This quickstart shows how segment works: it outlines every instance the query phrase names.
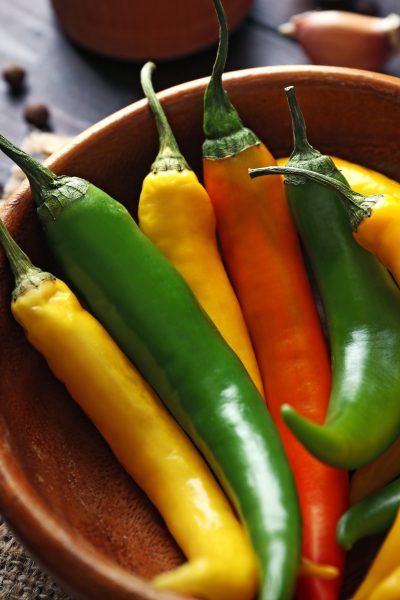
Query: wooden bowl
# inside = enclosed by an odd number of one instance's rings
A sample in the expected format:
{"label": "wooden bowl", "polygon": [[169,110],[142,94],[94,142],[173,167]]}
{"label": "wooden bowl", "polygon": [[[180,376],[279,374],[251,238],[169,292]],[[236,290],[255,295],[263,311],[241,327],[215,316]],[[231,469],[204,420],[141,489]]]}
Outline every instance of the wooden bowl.
{"label": "wooden bowl", "polygon": [[[75,597],[100,600],[177,598],[171,594],[155,593],[146,581],[151,576],[181,563],[183,556],[170,536],[157,512],[115,459],[99,434],[50,372],[44,360],[28,344],[20,327],[14,322],[9,309],[12,284],[9,268],[2,253],[0,259],[0,403],[0,510],[23,542],[36,557]],[[319,149],[379,170],[400,181],[400,146],[398,133],[400,120],[400,80],[379,74],[346,69],[306,66],[253,69],[227,74],[225,78],[226,87],[245,124],[256,131],[277,156],[287,155],[292,149],[291,125],[283,88],[291,83],[296,86],[298,99],[307,121],[310,141]],[[109,117],[80,135],[74,142],[49,160],[48,164],[55,172],[81,176],[90,180],[130,207],[134,214],[142,181],[157,152],[157,137],[153,118],[144,99]],[[201,174],[202,98],[206,83],[205,79],[178,86],[164,92],[160,96],[183,152],[193,167]],[[11,232],[37,265],[56,271],[40,229],[28,186],[23,185],[1,208],[1,214]],[[372,554],[364,542],[349,558],[343,597],[364,573]]]}
{"label": "wooden bowl", "polygon": [[[218,22],[210,0],[206,2],[197,0],[175,0],[171,2],[163,0],[91,0],[50,0],[59,22],[68,36],[82,47],[114,58],[139,60],[154,59],[170,59],[193,53],[203,49],[218,41]],[[247,14],[252,0],[223,0],[230,31],[237,28]]]}

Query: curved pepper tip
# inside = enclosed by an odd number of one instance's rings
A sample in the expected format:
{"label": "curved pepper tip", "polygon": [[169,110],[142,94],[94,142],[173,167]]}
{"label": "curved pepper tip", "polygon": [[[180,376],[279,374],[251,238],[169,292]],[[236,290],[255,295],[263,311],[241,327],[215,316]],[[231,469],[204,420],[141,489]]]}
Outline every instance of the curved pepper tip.
{"label": "curved pepper tip", "polygon": [[281,411],[282,416],[286,424],[292,432],[306,449],[317,458],[328,465],[339,468],[349,469],[359,467],[359,461],[357,456],[353,455],[349,444],[349,440],[340,432],[332,427],[332,424],[328,425],[319,425],[312,422],[298,414],[291,406],[286,404],[282,406]]}
{"label": "curved pepper tip", "polygon": [[346,513],[339,519],[336,530],[336,536],[338,544],[345,550],[349,550],[353,547],[354,540],[350,538],[349,534],[349,530],[347,524],[347,517]]}
{"label": "curved pepper tip", "polygon": [[233,572],[231,568],[234,562],[226,556],[223,560],[213,557],[209,558],[203,557],[198,557],[183,564],[170,571],[162,573],[152,579],[152,585],[154,589],[193,595],[209,600],[252,600],[256,593],[258,576],[255,562],[251,553],[246,561],[237,560]]}

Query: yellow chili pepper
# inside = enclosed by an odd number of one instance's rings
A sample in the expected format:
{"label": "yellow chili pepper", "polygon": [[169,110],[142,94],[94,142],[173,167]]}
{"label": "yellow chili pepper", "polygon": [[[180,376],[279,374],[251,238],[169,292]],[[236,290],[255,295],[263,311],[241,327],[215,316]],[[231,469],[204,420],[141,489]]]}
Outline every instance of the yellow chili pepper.
{"label": "yellow chili pepper", "polygon": [[365,195],[370,195],[382,193],[392,195],[400,200],[400,184],[395,181],[376,171],[334,156],[333,155],[332,159],[336,166],[354,190]]}
{"label": "yellow chili pepper", "polygon": [[[369,600],[399,600],[400,596],[400,566],[399,566],[373,590]],[[399,561],[400,564],[400,558]]]}
{"label": "yellow chili pepper", "polygon": [[[400,561],[400,510],[396,517],[395,521],[377,555],[365,578],[351,600],[376,600],[380,600],[392,598],[400,599],[400,585],[397,589],[397,596],[372,596],[375,589],[399,567]],[[397,580],[400,584],[400,578]]]}
{"label": "yellow chili pepper", "polygon": [[259,391],[263,394],[262,382],[254,352],[239,304],[231,285],[218,250],[216,235],[216,221],[210,198],[194,172],[190,169],[180,151],[163,109],[154,92],[151,80],[151,74],[156,65],[152,63],[146,63],[141,72],[142,86],[155,117],[160,140],[160,150],[150,172],[144,180],[138,207],[139,225],[142,230],[155,244],[161,252],[177,269],[189,285],[200,304],[219,330],[222,335],[241,360]]}
{"label": "yellow chili pepper", "polygon": [[[340,158],[334,156],[330,156],[337,168],[342,174],[354,190],[365,195],[371,195],[384,193],[400,199],[400,183],[395,181],[376,171]],[[277,159],[278,166],[284,166],[289,161],[288,157]]]}
{"label": "yellow chili pepper", "polygon": [[250,544],[230,505],[201,457],[151,389],[98,321],[85,311],[66,284],[32,266],[28,258],[12,239],[0,220],[0,239],[8,256],[16,278],[16,288],[13,295],[12,313],[24,329],[29,341],[46,359],[52,371],[66,386],[69,392],[93,422],[110,446],[117,458],[160,511],[170,531],[189,561],[176,569],[158,576],[153,581],[154,587],[196,595],[211,600],[252,600],[257,586],[257,567]]}
{"label": "yellow chili pepper", "polygon": [[400,237],[400,199],[388,194],[383,194],[380,198],[376,196],[376,202],[369,208],[370,216],[366,217],[364,215],[360,221],[352,223],[353,227],[353,234],[358,243],[366,249],[377,256],[380,261],[389,269],[398,283],[400,283],[400,256],[397,250]]}

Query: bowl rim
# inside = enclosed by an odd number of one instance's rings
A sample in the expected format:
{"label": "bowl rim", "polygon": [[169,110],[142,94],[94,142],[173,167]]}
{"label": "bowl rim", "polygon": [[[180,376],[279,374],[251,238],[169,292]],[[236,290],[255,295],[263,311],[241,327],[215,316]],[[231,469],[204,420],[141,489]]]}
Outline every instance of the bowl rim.
{"label": "bowl rim", "polygon": [[[312,65],[276,65],[274,66],[256,67],[226,72],[223,76],[223,82],[228,90],[232,82],[245,82],[249,77],[254,81],[268,77],[271,82],[280,80],[283,75],[290,75],[294,83],[303,82],[311,83],[323,80],[330,82],[335,82],[344,85],[376,90],[376,85],[379,81],[380,92],[395,96],[400,94],[400,78],[394,76],[372,71],[343,67]],[[61,148],[45,160],[44,164],[58,175],[62,174],[63,164],[66,158],[72,158],[90,144],[94,136],[106,133],[117,124],[137,113],[142,113],[148,110],[148,102],[146,98],[142,98],[110,114],[87,128],[75,136]],[[207,76],[175,85],[156,93],[161,102],[167,103],[183,93],[187,95],[204,91],[211,77]],[[0,216],[7,222],[9,211],[18,204],[25,194],[30,195],[29,184],[25,181],[5,200],[0,205]]]}
{"label": "bowl rim", "polygon": [[[329,82],[339,81],[344,85],[343,78],[347,85],[351,84],[355,87],[374,88],[378,80],[381,94],[384,90],[387,94],[400,94],[400,78],[376,72],[350,68],[313,65],[283,65],[281,66],[259,67],[230,71],[223,74],[223,83],[229,88],[232,82],[241,82],[250,78],[254,81],[267,77],[272,81],[281,80],[282,75],[290,75],[295,82],[304,81],[318,81],[322,78]],[[148,102],[146,98],[142,98],[114,112],[83,131],[64,147],[52,155],[45,163],[50,168],[56,170],[67,153],[69,157],[74,154],[74,147],[79,145],[79,149],[85,146],[95,133],[106,131],[117,123],[127,118],[134,113],[148,110]],[[163,90],[157,93],[160,100],[166,103],[182,93],[189,94],[196,92],[204,91],[211,77],[207,76],[176,85]]]}
{"label": "bowl rim", "polygon": [[[171,593],[156,592],[147,581],[115,563],[99,552],[82,537],[77,544],[77,537],[69,532],[67,524],[62,525],[35,491],[22,471],[14,456],[7,452],[7,438],[0,425],[0,509],[13,530],[42,566],[58,579],[65,588],[89,598],[91,583],[119,593],[118,598],[141,598],[151,600],[182,600],[182,596]],[[245,85],[249,78],[254,82],[268,78],[272,82],[281,81],[283,77],[290,77],[294,84],[301,82],[313,83],[324,81],[376,90],[376,84],[379,83],[379,92],[399,96],[400,90],[400,79],[390,75],[356,69],[310,65],[279,65],[268,67],[257,67],[224,73],[223,80],[228,90],[233,82]],[[60,175],[65,161],[69,160],[89,146],[94,135],[105,134],[113,127],[149,109],[147,101],[144,97],[102,119],[76,136],[60,150],[50,156],[44,164]],[[22,209],[25,204],[31,200],[29,185],[25,181],[0,206],[0,216],[12,232],[11,216],[18,206]],[[167,103],[182,95],[189,95],[204,91],[210,77],[203,77],[168,88],[158,93],[160,100]],[[80,572],[87,582],[86,588],[75,589],[70,578],[71,571]],[[64,560],[60,561],[58,556],[63,556]],[[47,542],[44,548],[43,539]]]}
{"label": "bowl rim", "polygon": [[[259,67],[230,71],[223,74],[223,82],[228,89],[232,83],[243,82],[250,78],[254,81],[268,77],[272,82],[280,80],[283,75],[291,75],[293,83],[307,81],[307,83],[317,82],[323,79],[328,82],[335,82],[356,87],[375,90],[376,85],[379,81],[380,92],[392,95],[398,95],[400,91],[400,78],[386,74],[354,68],[313,65],[278,65],[274,66]],[[70,157],[75,155],[79,145],[79,152],[88,145],[95,134],[106,132],[116,124],[129,118],[133,114],[144,112],[148,109],[148,103],[146,98],[142,98],[112,113],[85,129],[59,150],[51,155],[44,164],[59,174],[66,156]],[[207,76],[169,87],[157,93],[160,100],[167,103],[183,93],[187,95],[204,90],[211,77]],[[15,204],[15,200],[25,192],[29,186],[23,182],[4,203],[4,209],[7,214],[9,204]]]}
{"label": "bowl rim", "polygon": [[[99,551],[76,532],[72,535],[70,528],[61,524],[33,488],[14,459],[4,455],[0,446],[0,474],[1,479],[0,488],[1,510],[7,509],[5,514],[7,522],[20,541],[32,554],[37,562],[76,597],[91,598],[111,598],[118,592],[118,599],[142,600],[183,600],[183,596],[168,592],[161,592],[154,590],[149,582],[117,564]],[[70,584],[68,575],[73,572],[85,582],[81,589]],[[105,595],[97,596],[91,595],[99,589]],[[42,539],[46,540],[45,553],[43,553]],[[2,502],[6,497],[6,503]]]}

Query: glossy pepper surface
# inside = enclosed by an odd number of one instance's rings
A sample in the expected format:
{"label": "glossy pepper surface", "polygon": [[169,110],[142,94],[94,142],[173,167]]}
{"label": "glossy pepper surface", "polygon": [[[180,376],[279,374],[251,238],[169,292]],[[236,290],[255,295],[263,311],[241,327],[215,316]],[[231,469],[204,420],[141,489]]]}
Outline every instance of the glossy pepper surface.
{"label": "glossy pepper surface", "polygon": [[[250,181],[247,168],[275,163],[273,156],[253,132],[243,126],[222,85],[222,74],[226,59],[228,38],[226,23],[220,3],[215,2],[220,24],[221,40],[211,79],[204,98],[204,128],[206,139],[203,148],[203,165],[205,185],[215,209],[220,246],[229,275],[239,299],[252,340],[262,375],[268,407],[276,424],[293,472],[299,496],[303,523],[302,555],[311,560],[343,567],[343,554],[336,542],[335,530],[337,521],[347,506],[347,475],[317,461],[301,446],[282,421],[279,407],[289,401],[301,412],[317,422],[323,421],[328,404],[330,388],[330,368],[328,355],[295,229],[285,198],[282,179]],[[341,579],[328,582],[311,578],[298,578],[295,597],[309,600],[337,598]],[[293,578],[295,567],[293,563],[285,568],[289,579],[289,567]],[[276,581],[276,587],[285,583]]]}
{"label": "glossy pepper surface", "polygon": [[338,540],[342,547],[349,550],[357,540],[367,536],[387,531],[394,521],[397,511],[400,506],[400,479],[393,482],[384,488],[365,498],[351,507],[341,518],[338,523],[337,532]]}
{"label": "glossy pepper surface", "polygon": [[[253,170],[252,176],[286,172],[286,191],[290,207],[315,274],[325,311],[332,353],[333,382],[327,418],[323,425],[318,425],[306,419],[288,405],[283,407],[283,415],[286,422],[302,443],[319,458],[330,464],[346,468],[355,468],[367,463],[383,452],[398,436],[400,428],[400,369],[396,369],[400,348],[400,294],[391,277],[378,261],[357,244],[352,236],[347,214],[339,195],[325,186],[300,176],[300,169],[306,169],[318,179],[320,173],[329,173],[330,177],[343,181],[330,158],[322,155],[307,142],[304,120],[295,99],[293,88],[287,88],[294,126],[295,148],[288,166]],[[298,175],[289,179],[289,168]]]}
{"label": "glossy pepper surface", "polygon": [[160,139],[160,148],[159,153],[143,183],[138,209],[139,225],[142,230],[177,269],[189,285],[200,304],[219,330],[221,334],[243,363],[260,392],[263,394],[263,388],[257,363],[240,307],[225,270],[217,245],[215,216],[209,196],[193,171],[187,164],[179,149],[165,114],[154,92],[151,80],[151,74],[154,67],[154,63],[147,63],[142,69],[141,76],[142,86],[154,114]]}
{"label": "glossy pepper surface", "polygon": [[[190,289],[176,270],[142,233],[126,209],[100,189],[80,178],[58,177],[0,137],[0,146],[14,158],[27,173],[38,208],[38,214],[50,246],[60,266],[82,295],[94,313],[152,386],[199,448],[215,472],[243,521],[256,554],[261,584],[260,596],[262,600],[287,597],[272,593],[274,577],[279,580],[283,577],[281,555],[291,553],[289,563],[298,564],[298,541],[300,537],[300,517],[294,481],[275,427],[260,395],[240,361],[199,306]],[[271,573],[271,581],[265,586],[265,572]]]}
{"label": "glossy pepper surface", "polygon": [[77,298],[64,282],[34,267],[23,252],[10,237],[0,220],[0,239],[9,257],[16,279],[16,289],[13,296],[12,313],[24,329],[29,341],[46,359],[52,371],[66,386],[71,395],[86,413],[106,440],[117,458],[162,514],[170,531],[190,561],[153,579],[157,588],[193,594],[212,600],[253,598],[257,585],[257,573],[255,559],[245,532],[235,517],[230,505],[199,453],[159,400],[153,391],[121,351],[100,323],[81,306]]}
{"label": "glossy pepper surface", "polygon": [[[399,511],[391,528],[365,578],[351,600],[397,600],[400,596],[400,587],[396,589],[396,584],[399,580],[397,579],[400,553],[400,511]],[[381,583],[394,574],[396,579],[389,581],[389,585],[385,586],[381,592],[387,591],[388,595],[378,595],[378,591]],[[389,589],[393,593],[393,583],[398,595],[389,595]],[[376,592],[376,596],[372,595]]]}

